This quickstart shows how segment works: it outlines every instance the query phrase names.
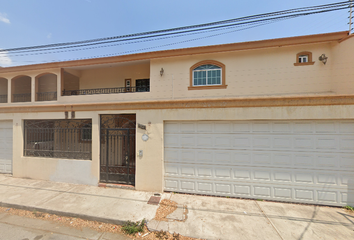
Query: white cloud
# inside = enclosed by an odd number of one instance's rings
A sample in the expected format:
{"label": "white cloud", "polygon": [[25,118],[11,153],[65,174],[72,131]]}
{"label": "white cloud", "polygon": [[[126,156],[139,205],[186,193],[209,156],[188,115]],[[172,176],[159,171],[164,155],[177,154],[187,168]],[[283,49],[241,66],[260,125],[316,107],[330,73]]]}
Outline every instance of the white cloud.
{"label": "white cloud", "polygon": [[48,40],[49,39],[52,37],[52,33],[49,33],[47,36]]}
{"label": "white cloud", "polygon": [[0,13],[0,21],[5,23],[10,24],[10,20],[8,19],[6,14],[4,13]]}
{"label": "white cloud", "polygon": [[7,52],[0,52],[0,66],[3,67],[9,66],[12,65],[12,59],[8,56]]}

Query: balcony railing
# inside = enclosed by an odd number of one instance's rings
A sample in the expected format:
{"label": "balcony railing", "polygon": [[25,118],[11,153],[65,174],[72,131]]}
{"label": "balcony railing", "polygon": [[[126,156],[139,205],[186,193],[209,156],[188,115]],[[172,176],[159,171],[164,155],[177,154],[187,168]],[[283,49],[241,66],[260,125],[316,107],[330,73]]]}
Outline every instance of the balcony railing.
{"label": "balcony railing", "polygon": [[7,103],[7,95],[0,95],[0,103]]}
{"label": "balcony railing", "polygon": [[25,93],[23,94],[13,94],[13,102],[31,102],[31,93]]}
{"label": "balcony railing", "polygon": [[104,88],[90,89],[70,90],[63,90],[62,94],[63,96],[78,95],[84,95],[103,94],[115,94],[120,93],[139,92],[149,92],[150,90],[150,86],[141,86],[137,87],[128,87],[108,88]]}
{"label": "balcony railing", "polygon": [[57,100],[57,92],[38,92],[37,95],[37,101],[53,101]]}

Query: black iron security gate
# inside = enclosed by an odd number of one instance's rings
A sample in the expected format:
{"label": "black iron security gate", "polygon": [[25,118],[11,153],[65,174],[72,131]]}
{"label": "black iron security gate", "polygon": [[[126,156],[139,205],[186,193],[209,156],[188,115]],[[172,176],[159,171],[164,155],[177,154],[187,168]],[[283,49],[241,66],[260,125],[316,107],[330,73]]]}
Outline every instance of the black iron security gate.
{"label": "black iron security gate", "polygon": [[135,115],[130,114],[128,115],[101,115],[101,133],[100,146],[101,144],[100,153],[100,182],[135,185]]}

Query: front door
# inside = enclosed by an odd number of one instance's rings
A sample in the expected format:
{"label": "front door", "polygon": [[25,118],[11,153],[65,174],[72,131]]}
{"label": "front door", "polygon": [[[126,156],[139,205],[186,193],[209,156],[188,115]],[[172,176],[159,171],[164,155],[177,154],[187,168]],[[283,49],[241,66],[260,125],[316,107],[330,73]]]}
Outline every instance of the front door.
{"label": "front door", "polygon": [[135,115],[131,114],[127,115],[101,115],[101,133],[100,146],[101,144],[100,153],[100,182],[135,185]]}

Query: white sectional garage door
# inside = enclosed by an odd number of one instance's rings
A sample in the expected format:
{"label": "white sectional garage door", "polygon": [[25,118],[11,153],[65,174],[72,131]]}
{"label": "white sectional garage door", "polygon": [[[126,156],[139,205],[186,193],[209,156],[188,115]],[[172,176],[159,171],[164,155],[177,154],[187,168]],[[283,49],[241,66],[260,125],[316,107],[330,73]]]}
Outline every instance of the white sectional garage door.
{"label": "white sectional garage door", "polygon": [[265,199],[341,206],[354,203],[354,121],[212,121],[196,121],[192,122],[165,122],[164,137],[165,190],[169,191],[212,195],[231,196],[245,198]]}
{"label": "white sectional garage door", "polygon": [[13,136],[12,138],[13,131],[12,122],[10,121],[0,121],[0,173],[12,173],[12,154]]}

